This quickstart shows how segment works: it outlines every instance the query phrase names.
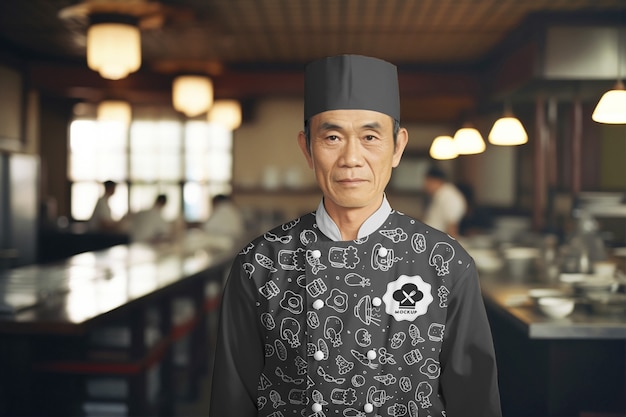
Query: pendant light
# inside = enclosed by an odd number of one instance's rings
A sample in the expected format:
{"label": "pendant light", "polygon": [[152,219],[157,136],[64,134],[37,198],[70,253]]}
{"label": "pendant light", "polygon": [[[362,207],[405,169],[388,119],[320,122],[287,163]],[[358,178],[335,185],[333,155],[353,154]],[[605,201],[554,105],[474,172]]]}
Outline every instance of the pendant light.
{"label": "pendant light", "polygon": [[242,119],[241,107],[238,101],[234,100],[228,100],[225,99],[221,100],[216,100],[208,112],[207,119],[209,122],[223,124],[228,130],[236,130],[241,125]]}
{"label": "pendant light", "polygon": [[479,131],[468,124],[458,130],[457,131],[454,136],[455,147],[459,155],[477,154],[485,151],[486,147],[484,140]]}
{"label": "pendant light", "polygon": [[450,136],[437,136],[433,141],[430,148],[429,152],[430,156],[434,159],[441,160],[447,160],[456,158],[458,155],[454,141],[454,139]]}
{"label": "pendant light", "polygon": [[211,81],[207,76],[193,75],[183,75],[175,78],[173,82],[173,92],[172,90],[173,105],[175,109],[182,112],[188,117],[193,117],[208,111],[213,102],[213,86]]}
{"label": "pendant light", "polygon": [[114,80],[125,78],[129,73],[137,71],[141,64],[141,46],[140,31],[137,25],[137,19],[132,16],[109,14],[97,14],[90,16],[91,23],[87,31],[87,63],[90,69],[96,71],[104,78]]}
{"label": "pendant light", "polygon": [[613,89],[604,93],[594,110],[592,114],[592,119],[598,123],[611,124],[626,124],[626,91],[621,80],[618,80]]}
{"label": "pendant light", "polygon": [[101,102],[100,102],[97,108],[97,121],[116,122],[121,123],[127,126],[131,123],[131,107],[129,103],[121,100],[106,100]]}
{"label": "pendant light", "polygon": [[502,146],[511,146],[520,145],[528,142],[528,135],[521,122],[515,117],[513,115],[509,104],[506,104],[503,116],[495,122],[488,136],[488,141],[492,144]]}
{"label": "pendant light", "polygon": [[604,93],[596,106],[592,115],[592,119],[598,123],[611,124],[626,124],[626,91],[623,83],[621,79],[621,32],[618,28],[617,33],[617,72],[617,81],[613,89]]}

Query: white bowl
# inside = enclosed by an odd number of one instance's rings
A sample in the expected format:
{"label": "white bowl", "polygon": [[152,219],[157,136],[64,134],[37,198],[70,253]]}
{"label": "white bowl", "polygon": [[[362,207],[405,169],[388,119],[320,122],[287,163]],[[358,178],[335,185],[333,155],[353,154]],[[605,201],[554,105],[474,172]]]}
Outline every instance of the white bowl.
{"label": "white bowl", "polygon": [[567,316],[573,312],[575,305],[574,300],[570,298],[556,297],[546,297],[538,299],[538,305],[541,312],[547,316],[551,318],[563,318]]}

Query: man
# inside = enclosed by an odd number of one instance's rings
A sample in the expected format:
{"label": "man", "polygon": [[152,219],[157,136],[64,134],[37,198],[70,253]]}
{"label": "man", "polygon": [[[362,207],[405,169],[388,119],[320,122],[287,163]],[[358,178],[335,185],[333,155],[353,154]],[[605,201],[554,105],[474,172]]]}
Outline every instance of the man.
{"label": "man", "polygon": [[236,258],[224,290],[212,386],[211,417],[372,416],[501,416],[492,341],[473,261],[453,238],[391,209],[384,192],[392,171],[399,163],[408,139],[407,130],[399,126],[400,110],[396,67],[384,61],[362,56],[344,55],[317,60],[307,66],[305,76],[305,128],[298,136],[298,143],[324,195],[316,211],[276,228],[251,242]]}
{"label": "man", "polygon": [[113,232],[118,231],[119,223],[115,221],[112,217],[111,209],[109,205],[109,199],[116,192],[117,183],[110,180],[108,180],[103,183],[104,189],[104,193],[97,201],[93,211],[92,215],[88,221],[87,224],[89,230],[95,232]]}
{"label": "man", "polygon": [[163,218],[162,212],[167,202],[167,196],[164,194],[158,194],[152,207],[144,210],[139,211],[129,216],[129,237],[131,242],[142,242],[153,243],[165,240],[171,237],[172,225]]}
{"label": "man", "polygon": [[431,167],[426,173],[424,186],[427,193],[431,198],[423,222],[456,238],[459,236],[459,225],[467,209],[467,203],[465,198],[459,189],[453,184],[448,181],[445,173],[440,169],[436,167]]}

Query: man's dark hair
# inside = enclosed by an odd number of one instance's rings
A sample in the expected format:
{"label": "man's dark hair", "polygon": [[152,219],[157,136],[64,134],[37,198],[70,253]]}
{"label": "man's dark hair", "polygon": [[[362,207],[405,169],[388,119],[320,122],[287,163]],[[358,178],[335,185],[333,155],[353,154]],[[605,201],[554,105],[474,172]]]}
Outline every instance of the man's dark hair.
{"label": "man's dark hair", "polygon": [[426,173],[426,177],[434,178],[439,179],[444,181],[448,178],[445,172],[439,168],[435,166],[431,166]]}
{"label": "man's dark hair", "polygon": [[155,204],[160,205],[165,205],[167,201],[167,196],[164,194],[160,194],[156,197]]}

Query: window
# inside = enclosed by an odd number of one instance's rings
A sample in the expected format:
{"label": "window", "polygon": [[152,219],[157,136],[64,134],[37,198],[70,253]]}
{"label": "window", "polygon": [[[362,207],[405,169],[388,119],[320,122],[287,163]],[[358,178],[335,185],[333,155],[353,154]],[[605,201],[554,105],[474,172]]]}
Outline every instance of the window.
{"label": "window", "polygon": [[128,213],[151,207],[157,195],[162,193],[168,195],[168,203],[164,210],[164,216],[168,221],[184,216],[185,221],[196,222],[207,220],[210,208],[210,199],[218,193],[230,194],[232,190],[232,132],[219,125],[201,121],[181,121],[172,119],[152,120],[134,120],[128,129],[120,124],[108,122],[99,122],[94,119],[76,119],[70,125],[68,177],[71,185],[71,213],[74,220],[88,220],[102,191],[102,182],[112,180],[118,183],[115,193],[109,201],[114,219],[120,219]]}

